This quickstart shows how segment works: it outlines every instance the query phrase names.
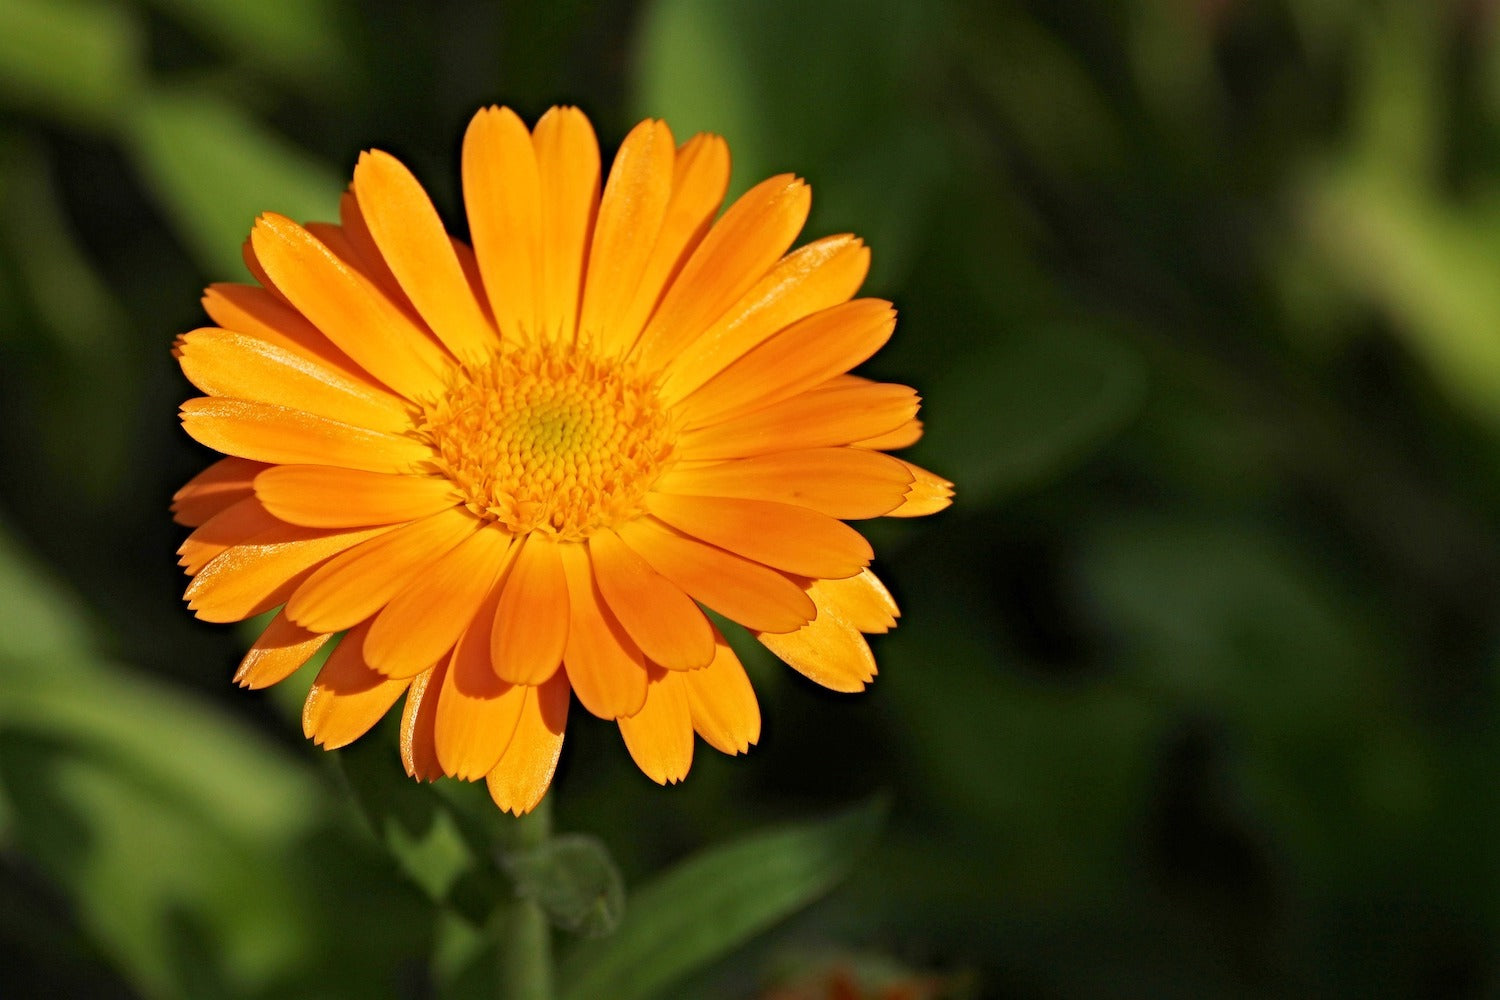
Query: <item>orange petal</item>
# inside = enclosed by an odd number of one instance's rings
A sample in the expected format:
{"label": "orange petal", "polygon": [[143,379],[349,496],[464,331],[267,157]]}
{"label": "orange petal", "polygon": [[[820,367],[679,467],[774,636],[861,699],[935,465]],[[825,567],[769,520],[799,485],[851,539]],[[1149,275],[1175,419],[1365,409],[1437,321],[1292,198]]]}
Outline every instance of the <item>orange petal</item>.
{"label": "orange petal", "polygon": [[504,582],[491,636],[491,657],[497,675],[507,681],[535,686],[547,680],[560,666],[568,635],[569,613],[569,594],[558,543],[550,535],[534,532],[526,537]]}
{"label": "orange petal", "polygon": [[493,800],[500,809],[520,815],[533,809],[545,793],[551,781],[562,747],[569,704],[570,691],[565,673],[559,672],[543,685],[526,689],[527,695],[515,733],[500,760],[487,777],[487,786]]}
{"label": "orange petal", "polygon": [[202,328],[181,337],[179,362],[189,381],[209,395],[273,404],[376,430],[399,432],[411,428],[411,418],[403,401],[387,391],[274,344],[241,334],[215,328]]}
{"label": "orange petal", "polygon": [[840,692],[858,692],[873,679],[877,671],[875,661],[863,636],[857,627],[820,601],[818,617],[798,631],[784,634],[758,633],[757,638],[773,653],[793,668],[819,685]]}
{"label": "orange petal", "polygon": [[458,260],[473,299],[483,315],[485,322],[493,337],[498,337],[498,331],[485,289],[476,256],[470,246],[457,238],[450,236],[450,244]]}
{"label": "orange petal", "polygon": [[290,622],[283,612],[277,614],[243,659],[234,677],[234,683],[249,689],[259,689],[271,686],[288,677],[307,662],[333,635],[310,632]]}
{"label": "orange petal", "polygon": [[259,219],[251,235],[259,258],[283,294],[323,333],[376,378],[411,400],[435,399],[444,389],[444,375],[452,365],[440,347],[422,330],[418,329],[369,279],[342,260],[299,225],[283,217],[270,212]]}
{"label": "orange petal", "polygon": [[716,657],[707,668],[684,674],[693,727],[710,745],[724,753],[732,755],[746,752],[760,738],[761,716],[754,690],[738,658],[721,635],[716,634]]}
{"label": "orange petal", "polygon": [[532,138],[540,182],[542,269],[540,321],[544,338],[570,342],[574,341],[582,290],[583,271],[600,194],[600,156],[596,136],[586,116],[574,107],[553,107],[538,120]]}
{"label": "orange petal", "polygon": [[722,216],[687,261],[639,340],[635,355],[645,371],[662,370],[688,344],[710,326],[766,274],[789,247],[804,224],[812,201],[807,184],[788,173],[765,180],[744,194]]}
{"label": "orange petal", "polygon": [[283,465],[266,467],[255,479],[254,493],[267,510],[288,523],[317,527],[341,527],[386,524],[415,520],[457,505],[460,498],[446,479],[424,476],[400,475],[316,465]]}
{"label": "orange petal", "polygon": [[[869,269],[869,251],[858,238],[847,234],[820,239],[787,255],[704,333],[687,343],[680,354],[672,360],[661,389],[662,398],[670,404],[679,401],[755,347],[797,321],[848,300],[860,287]],[[829,374],[849,370],[847,365]]]}
{"label": "orange petal", "polygon": [[443,223],[420,183],[403,164],[388,154],[377,150],[362,154],[354,171],[354,188],[363,217],[383,259],[427,325],[460,361],[478,364],[489,357],[497,338],[478,306]]}
{"label": "orange petal", "polygon": [[676,465],[660,478],[655,488],[664,493],[766,500],[805,507],[839,519],[871,518],[887,514],[902,504],[912,483],[912,473],[896,458],[876,452],[847,448],[825,448],[775,453],[709,465]]}
{"label": "orange petal", "polygon": [[365,629],[361,627],[349,631],[334,650],[318,675],[304,703],[303,718],[304,734],[329,751],[345,746],[366,733],[390,708],[411,683],[409,678],[391,679],[373,670],[365,663],[361,654]]}
{"label": "orange petal", "polygon": [[313,567],[359,543],[373,538],[390,529],[378,528],[338,532],[279,524],[256,534],[215,557],[197,573],[185,592],[189,608],[202,620],[221,623],[242,620],[282,604]]}
{"label": "orange petal", "polygon": [[886,516],[899,517],[910,517],[923,516],[941,511],[952,504],[953,484],[929,471],[911,463],[899,460],[915,478],[900,506],[888,512]]}
{"label": "orange petal", "polygon": [[434,736],[438,757],[445,772],[464,781],[476,780],[493,770],[514,734],[527,698],[528,687],[501,680],[494,671],[490,651],[489,633],[499,595],[499,587],[491,587],[484,606],[456,644],[438,702]]}
{"label": "orange petal", "polygon": [[905,423],[890,431],[868,438],[852,442],[852,446],[869,449],[886,451],[897,450],[911,446],[921,439],[923,432],[923,423],[920,419],[913,417]]}
{"label": "orange petal", "polygon": [[674,280],[709,228],[724,199],[730,175],[730,159],[727,145],[722,137],[700,132],[678,149],[675,159],[671,195],[653,247],[628,308],[622,309],[618,323],[626,350],[632,346]]}
{"label": "orange petal", "polygon": [[266,464],[230,456],[213,463],[183,486],[173,495],[171,509],[176,523],[195,528],[222,511],[253,494],[253,480],[258,473],[267,468]]}
{"label": "orange petal", "polygon": [[671,196],[675,151],[671,130],[661,121],[647,120],[638,124],[625,138],[614,161],[602,197],[589,258],[580,325],[582,333],[593,340],[600,356],[619,356],[630,347],[640,327],[631,328],[624,306],[632,300],[648,263]]}
{"label": "orange petal", "polygon": [[425,670],[447,654],[473,622],[485,598],[503,571],[512,538],[506,531],[486,524],[427,566],[375,616],[365,644],[365,659],[373,668],[391,676],[412,676]]}
{"label": "orange petal", "polygon": [[328,223],[309,222],[303,227],[338,259],[365,278],[414,325],[420,325],[422,320],[391,273],[375,247],[369,242],[362,246],[353,239],[351,231],[342,226]]}
{"label": "orange petal", "polygon": [[220,452],[258,461],[285,464],[323,464],[382,472],[406,472],[432,456],[431,448],[413,438],[377,431],[278,405],[233,399],[202,397],[185,401],[180,410],[185,431],[201,443]]}
{"label": "orange petal", "polygon": [[670,669],[693,669],[706,666],[714,655],[712,629],[702,612],[684,592],[653,569],[612,531],[602,528],[589,537],[589,551],[598,587],[609,609],[633,641],[650,660]]}
{"label": "orange petal", "polygon": [[684,673],[653,667],[645,704],[636,715],[619,719],[618,724],[628,750],[639,768],[657,784],[675,783],[685,778],[691,766],[693,753],[693,722]]}
{"label": "orange petal", "polygon": [[650,494],[645,502],[651,513],[680,531],[785,572],[811,577],[841,578],[857,574],[874,558],[870,545],[858,532],[835,519],[802,507],[763,501],[728,498],[675,496],[667,494]]}
{"label": "orange petal", "polygon": [[511,109],[490,107],[476,113],[464,137],[462,153],[462,182],[473,247],[495,320],[502,335],[516,342],[535,338],[539,329],[541,273],[541,184],[530,132]]}
{"label": "orange petal", "polygon": [[817,618],[790,634],[756,633],[756,639],[805,678],[833,691],[862,691],[876,674],[873,656],[854,619],[870,624],[867,617],[879,612],[871,607],[871,600],[879,607],[879,598],[870,596],[879,584],[872,576],[858,582],[815,580],[809,591],[817,608]]}
{"label": "orange petal", "polygon": [[364,621],[384,606],[410,582],[413,574],[422,570],[478,530],[482,522],[457,507],[393,529],[333,559],[304,581],[288,601],[286,612],[293,621],[314,631],[338,631]]}
{"label": "orange petal", "polygon": [[445,775],[436,751],[435,734],[436,718],[449,661],[444,659],[411,681],[403,711],[400,733],[400,754],[407,774],[414,779],[431,782]]}
{"label": "orange petal", "polygon": [[826,609],[839,618],[847,621],[863,633],[885,633],[895,625],[899,610],[890,592],[871,570],[867,569],[861,573],[847,579],[817,581],[812,587],[812,592],[820,611]]}
{"label": "orange petal", "polygon": [[217,283],[209,286],[202,299],[203,308],[219,327],[257,338],[295,352],[352,376],[363,377],[365,373],[351,358],[330,341],[303,316],[281,298],[264,288],[244,284]]}
{"label": "orange petal", "polygon": [[833,380],[817,388],[714,425],[686,431],[678,442],[681,457],[700,460],[738,458],[774,452],[842,445],[881,434],[907,423],[917,412],[920,400],[913,389],[900,385],[860,381]]}
{"label": "orange petal", "polygon": [[[178,548],[178,563],[192,577],[212,560],[231,547],[243,544],[258,535],[282,524],[251,496],[239,500],[213,516],[191,533]],[[304,532],[301,537],[312,537],[316,532]]]}
{"label": "orange petal", "polygon": [[586,545],[565,543],[561,548],[570,601],[570,626],[564,661],[570,683],[586,710],[601,718],[610,720],[639,711],[646,697],[647,675],[642,654],[608,610],[598,590]]}
{"label": "orange petal", "polygon": [[777,632],[793,631],[814,617],[816,610],[810,598],[786,576],[770,568],[679,533],[652,518],[640,518],[619,528],[620,538],[657,571],[697,601],[747,628]]}
{"label": "orange petal", "polygon": [[681,408],[688,426],[697,426],[770,405],[813,388],[865,361],[887,342],[895,326],[895,310],[884,300],[861,299],[824,309],[783,329],[729,365],[685,399]]}

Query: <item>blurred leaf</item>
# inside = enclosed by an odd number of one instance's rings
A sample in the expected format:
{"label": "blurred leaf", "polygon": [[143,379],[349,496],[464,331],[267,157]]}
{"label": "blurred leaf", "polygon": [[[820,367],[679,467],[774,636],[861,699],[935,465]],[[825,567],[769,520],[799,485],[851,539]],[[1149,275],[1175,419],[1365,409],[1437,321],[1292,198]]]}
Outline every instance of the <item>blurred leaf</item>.
{"label": "blurred leaf", "polygon": [[[0,151],[0,266],[14,270],[24,299],[11,314],[19,320],[14,331],[16,352],[34,357],[41,386],[37,389],[52,417],[35,426],[37,454],[56,478],[95,502],[107,502],[119,488],[129,453],[124,442],[138,427],[129,416],[135,384],[125,350],[130,323],[116,299],[74,240],[74,232],[49,175],[50,166],[37,148],[22,140]],[[12,332],[0,326],[0,339]]]}
{"label": "blurred leaf", "polygon": [[618,931],[609,938],[579,944],[564,958],[559,973],[561,1000],[590,1000],[599,996],[617,1000],[645,1000],[823,895],[846,875],[881,827],[886,807],[878,800],[830,819],[756,834],[696,855],[632,894],[630,908]]}
{"label": "blurred leaf", "polygon": [[89,623],[76,610],[76,599],[54,580],[51,573],[36,563],[21,548],[4,522],[0,520],[0,685],[11,677],[44,671],[64,676],[88,648],[91,636]]}
{"label": "blurred leaf", "polygon": [[1353,601],[1338,580],[1307,561],[1272,532],[1245,525],[1143,516],[1113,520],[1088,533],[1082,571],[1092,600],[1158,698],[1197,715],[1225,719],[1243,753],[1238,766],[1257,800],[1258,813],[1271,819],[1300,857],[1355,882],[1406,850],[1424,824],[1431,784],[1410,723],[1400,712],[1388,680],[1394,671],[1375,611]]}
{"label": "blurred leaf", "polygon": [[950,135],[913,96],[944,58],[933,43],[946,40],[940,28],[946,17],[941,7],[912,5],[896,0],[826,0],[813,6],[791,0],[762,0],[739,4],[706,4],[683,0],[659,0],[649,8],[637,39],[638,72],[634,108],[643,115],[664,117],[682,139],[700,129],[725,135],[734,161],[731,198],[769,175],[788,170],[808,178],[816,191],[808,235],[847,231],[864,236],[873,248],[871,285],[893,285],[914,264],[916,239],[930,220],[926,207],[949,171]]}
{"label": "blurred leaf", "polygon": [[99,130],[110,127],[138,97],[142,76],[140,65],[142,46],[141,32],[130,12],[120,4],[82,0],[0,0],[0,101],[26,109],[57,114]]}
{"label": "blurred leaf", "polygon": [[506,891],[490,858],[490,843],[482,825],[496,816],[474,817],[430,785],[413,781],[405,775],[388,741],[367,737],[336,752],[337,761],[356,802],[377,837],[404,872],[435,904],[450,906],[474,923],[484,923],[500,894]]}
{"label": "blurred leaf", "polygon": [[265,877],[294,842],[308,834],[319,798],[309,782],[280,757],[215,709],[146,679],[79,660],[66,664],[53,655],[37,666],[0,656],[0,787],[9,803],[14,842],[66,892],[85,927],[147,996],[187,997],[190,983],[209,984],[216,996],[245,995],[277,972],[300,963],[311,929],[303,891],[293,880]]}
{"label": "blurred leaf", "polygon": [[161,92],[143,100],[128,121],[130,151],[200,266],[217,278],[244,275],[241,247],[259,213],[273,210],[299,221],[337,218],[338,199],[344,185],[335,174],[280,137],[269,132],[228,101],[205,93]]}
{"label": "blurred leaf", "polygon": [[1371,174],[1332,174],[1309,188],[1307,221],[1313,236],[1351,287],[1387,310],[1412,348],[1425,359],[1456,401],[1493,425],[1500,425],[1500,310],[1500,282],[1495,281],[1496,261],[1500,259],[1500,200],[1457,208]]}
{"label": "blurred leaf", "polygon": [[506,852],[502,865],[514,881],[517,894],[533,900],[557,927],[586,937],[601,937],[610,934],[619,926],[626,903],[623,881],[605,845],[598,838],[580,834],[566,834],[553,837],[539,847]]}
{"label": "blurred leaf", "polygon": [[1004,120],[1010,136],[1050,174],[1097,176],[1119,168],[1123,160],[1125,137],[1115,112],[1083,60],[1038,23],[999,4],[984,8],[985,20],[966,26],[959,43],[963,67]]}
{"label": "blurred leaf", "polygon": [[957,504],[980,507],[1005,494],[1043,482],[1076,463],[1125,425],[1139,407],[1144,396],[1145,374],[1137,356],[1106,335],[1079,325],[1024,329],[999,337],[944,375],[929,379],[923,387],[923,419],[928,429],[918,458],[957,481]]}
{"label": "blurred leaf", "polygon": [[637,39],[636,110],[641,117],[664,117],[680,141],[701,130],[723,135],[729,143],[734,163],[733,191],[742,191],[774,171],[768,123],[762,117],[755,72],[749,53],[729,28],[730,5],[703,4],[689,0],[658,0],[647,7]]}
{"label": "blurred leaf", "polygon": [[149,0],[150,2],[239,53],[256,68],[266,67],[294,79],[324,83],[335,82],[347,68],[341,33],[336,30],[335,7],[327,0],[257,0],[252,4],[237,0]]}

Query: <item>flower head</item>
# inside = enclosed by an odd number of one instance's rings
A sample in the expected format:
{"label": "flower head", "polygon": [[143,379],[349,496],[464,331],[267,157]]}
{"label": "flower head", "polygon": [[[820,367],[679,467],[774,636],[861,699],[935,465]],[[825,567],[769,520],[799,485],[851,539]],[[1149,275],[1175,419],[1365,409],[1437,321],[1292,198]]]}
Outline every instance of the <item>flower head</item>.
{"label": "flower head", "polygon": [[463,141],[462,176],[472,247],[450,236],[419,182],[396,159],[377,151],[361,156],[335,226],[263,215],[245,247],[257,285],[211,285],[203,304],[216,325],[182,335],[175,350],[187,378],[206,394],[181,408],[187,433],[226,455],[175,495],[176,518],[196,528],[181,548],[189,606],[204,620],[229,623],[281,607],[235,676],[253,689],[281,681],[342,632],[304,705],[304,731],[323,747],[341,747],[365,733],[405,694],[401,748],[409,774],[486,780],[499,807],[521,813],[535,806],[551,781],[571,700],[619,726],[632,758],[656,782],[680,781],[691,764],[694,731],[724,753],[741,753],[759,738],[759,709],[744,670],[703,607],[745,627],[792,667],[833,690],[859,691],[876,673],[863,633],[887,631],[898,612],[869,568],[871,548],[843,519],[927,514],[948,505],[948,483],[887,453],[921,435],[913,390],[847,375],[890,337],[896,316],[887,301],[852,298],[865,277],[869,252],[855,236],[832,236],[788,252],[806,218],[811,194],[789,174],[759,183],[717,218],[730,171],[725,142],[703,134],[678,147],[665,123],[644,121],[626,136],[602,189],[599,151],[589,120],[575,108],[553,108],[530,130],[508,109],[487,108],[475,116]]}

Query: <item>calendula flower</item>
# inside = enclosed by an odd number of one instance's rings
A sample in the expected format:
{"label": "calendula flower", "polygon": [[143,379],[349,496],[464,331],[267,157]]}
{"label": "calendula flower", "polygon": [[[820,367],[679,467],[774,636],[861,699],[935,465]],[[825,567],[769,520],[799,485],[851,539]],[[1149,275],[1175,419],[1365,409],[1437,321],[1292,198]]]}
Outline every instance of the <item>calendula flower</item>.
{"label": "calendula flower", "polygon": [[588,119],[575,108],[553,108],[530,131],[508,108],[477,113],[463,139],[462,182],[472,247],[450,236],[421,185],[397,159],[378,151],[361,155],[336,225],[261,216],[244,253],[259,285],[213,284],[203,299],[214,326],[182,335],[175,349],[187,378],[207,395],[182,405],[186,432],[225,456],[175,495],[176,518],[196,528],[181,548],[189,606],[202,620],[231,623],[281,607],[243,661],[235,680],[254,689],[281,681],[342,632],[305,701],[304,731],[328,749],[359,738],[405,694],[400,752],[412,777],[484,778],[497,805],[520,814],[538,803],[554,774],[571,699],[618,726],[634,761],[659,784],[685,777],[696,732],[722,752],[742,753],[759,738],[760,711],[744,670],[703,607],[745,627],[791,666],[834,691],[860,690],[877,671],[863,634],[888,630],[898,611],[868,567],[872,549],[843,519],[926,514],[948,505],[949,483],[885,452],[919,438],[915,391],[846,374],[885,344],[896,318],[889,302],[852,298],[866,275],[869,251],[850,234],[820,239],[788,253],[810,209],[808,185],[788,174],[760,182],[716,219],[730,175],[726,143],[706,133],[678,146],[662,121],[644,121],[626,136],[601,191],[600,151]]}

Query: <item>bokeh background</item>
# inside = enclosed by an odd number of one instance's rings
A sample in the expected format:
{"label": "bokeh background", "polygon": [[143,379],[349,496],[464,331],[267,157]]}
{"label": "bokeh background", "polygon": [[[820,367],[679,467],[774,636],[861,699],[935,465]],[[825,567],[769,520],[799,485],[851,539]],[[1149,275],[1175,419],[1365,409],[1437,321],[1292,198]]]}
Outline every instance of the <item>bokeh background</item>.
{"label": "bokeh background", "polygon": [[[876,251],[868,290],[902,308],[897,337],[866,371],[922,390],[929,433],[910,457],[957,481],[958,503],[935,519],[868,525],[905,621],[875,645],[882,675],[863,697],[831,696],[762,656],[749,663],[767,718],[764,741],[746,760],[701,751],[686,785],[659,790],[636,771],[613,729],[575,712],[554,795],[558,828],[601,836],[633,888],[691,852],[768,824],[822,817],[883,792],[892,804],[883,831],[832,895],[663,995],[749,998],[817,955],[860,955],[963,978],[972,997],[1497,997],[1500,528],[1500,7],[1484,0],[931,0],[680,0],[525,3],[272,0],[0,0],[0,997],[429,997],[458,991],[426,968],[453,924],[360,820],[336,762],[300,739],[296,707],[310,671],[273,692],[245,694],[228,682],[249,633],[197,623],[182,607],[169,495],[211,457],[178,430],[174,407],[193,393],[167,353],[173,336],[204,323],[197,297],[207,281],[244,279],[238,247],[259,210],[329,220],[359,150],[376,145],[403,158],[459,230],[458,140],[477,106],[507,102],[530,120],[554,102],[584,107],[608,155],[640,116],[728,136],[737,192],[774,171],[797,170],[816,192],[808,237],[854,230]],[[348,753],[399,769],[391,731],[382,728]]]}

